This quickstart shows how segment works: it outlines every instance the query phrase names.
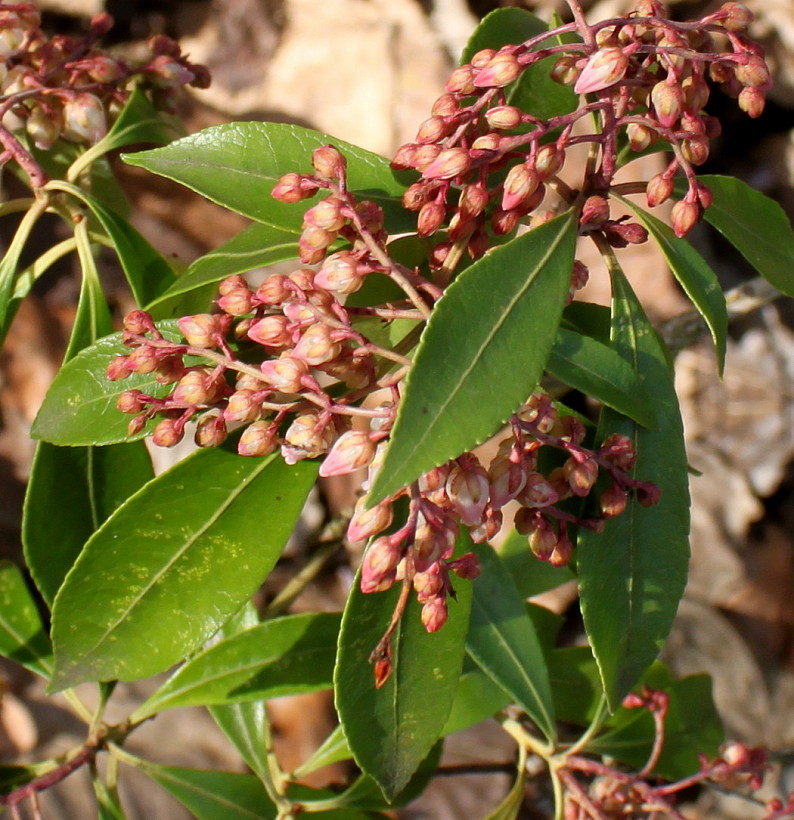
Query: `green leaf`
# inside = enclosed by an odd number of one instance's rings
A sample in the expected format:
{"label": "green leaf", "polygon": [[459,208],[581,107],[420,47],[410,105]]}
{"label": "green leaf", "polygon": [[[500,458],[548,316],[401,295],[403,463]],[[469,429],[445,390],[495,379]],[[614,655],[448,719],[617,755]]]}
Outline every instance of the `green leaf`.
{"label": "green leaf", "polygon": [[507,537],[499,549],[501,562],[510,575],[523,601],[524,600],[557,587],[574,579],[574,574],[569,566],[555,567],[548,562],[539,560],[529,548],[527,537],[513,530]]}
{"label": "green leaf", "polygon": [[350,759],[353,755],[350,750],[341,725],[337,725],[331,733],[307,760],[294,770],[293,775],[294,779],[302,779],[307,775],[319,769],[337,762]]}
{"label": "green leaf", "polygon": [[563,383],[580,391],[586,395],[607,405],[647,427],[653,427],[656,422],[656,415],[649,395],[636,371],[613,349],[588,336],[560,328],[547,365],[547,370]]}
{"label": "green leaf", "polygon": [[401,196],[406,186],[390,168],[387,159],[330,136],[292,124],[257,122],[238,122],[211,127],[161,148],[124,156],[125,161],[176,181],[194,190],[212,201],[257,221],[292,232],[300,232],[304,212],[311,205],[311,199],[288,205],[271,198],[271,190],[282,175],[293,172],[312,174],[311,156],[314,149],[330,143],[334,144],[348,160],[348,188],[359,197],[371,200],[383,208],[390,234],[415,230],[415,217],[402,208]]}
{"label": "green leaf", "polygon": [[27,565],[44,599],[50,607],[68,571],[73,565],[85,543],[93,533],[123,502],[153,477],[151,461],[143,442],[100,447],[59,447],[41,441],[36,449],[25,499],[22,535]]}
{"label": "green leaf", "polygon": [[658,653],[667,636],[686,582],[689,556],[689,501],[687,467],[682,425],[670,367],[660,341],[619,267],[611,270],[613,282],[613,344],[643,378],[657,412],[658,429],[649,430],[605,407],[599,427],[599,441],[615,431],[631,438],[638,458],[631,475],[638,480],[651,481],[661,490],[661,502],[650,508],[643,507],[632,497],[624,514],[608,520],[601,535],[580,529],[577,564],[584,624],[599,668],[610,709],[614,710]]}
{"label": "green leaf", "polygon": [[471,622],[467,644],[468,652],[484,672],[516,702],[521,706],[552,743],[556,737],[555,715],[549,678],[543,651],[532,621],[527,615],[523,602],[508,573],[495,551],[487,544],[473,546],[481,566],[481,573],[474,583]]}
{"label": "green leaf", "polygon": [[497,248],[469,267],[452,283],[438,303],[425,330],[410,371],[389,446],[368,498],[375,504],[429,470],[484,441],[525,401],[540,379],[554,341],[568,289],[576,239],[576,220],[569,212]]}
{"label": "green leaf", "polygon": [[182,667],[134,713],[134,720],[140,720],[165,709],[180,706],[217,704],[238,700],[264,699],[331,688],[340,618],[337,613],[304,613],[267,621],[213,645],[191,659]]}
{"label": "green leaf", "polygon": [[512,702],[511,697],[506,692],[478,667],[467,668],[464,662],[464,670],[459,679],[451,711],[443,730],[443,736],[469,728],[487,719]]}
{"label": "green leaf", "polygon": [[275,563],[289,535],[316,474],[317,464],[306,461],[289,467],[276,454],[262,458],[242,458],[229,448],[202,449],[150,482],[124,504],[91,538],[64,582],[54,603],[52,632],[56,659],[55,690],[86,680],[132,680],[155,674],[174,664],[212,635],[251,595]]}
{"label": "green leaf", "polygon": [[501,8],[491,12],[484,17],[472,34],[462,52],[460,60],[461,64],[468,63],[478,51],[488,48],[497,50],[504,46],[522,43],[549,30],[546,23],[525,9],[515,8]]}
{"label": "green leaf", "polygon": [[634,210],[636,216],[644,225],[661,249],[672,272],[709,327],[715,346],[720,374],[724,367],[728,319],[725,297],[716,275],[706,261],[687,240],[676,237],[671,228],[639,206],[625,199],[625,203]]}
{"label": "green leaf", "polygon": [[190,811],[197,820],[270,820],[277,815],[276,809],[259,779],[255,776],[221,771],[192,769],[154,764],[147,761],[140,761],[137,767],[162,786]]}
{"label": "green leaf", "polygon": [[[63,446],[76,446],[116,444],[133,440],[126,432],[130,416],[121,413],[115,405],[122,392],[135,388],[155,397],[163,397],[171,392],[174,386],[157,383],[153,374],[134,374],[121,381],[112,382],[106,378],[105,373],[108,363],[116,356],[128,353],[130,349],[121,344],[122,333],[116,333],[99,340],[93,345],[81,351],[63,366],[52,383],[32,427],[31,436]],[[174,322],[158,323],[158,327],[165,337],[174,340],[182,338]],[[136,437],[143,437],[144,431]]]}
{"label": "green leaf", "polygon": [[471,600],[470,584],[464,581],[456,584],[457,600],[449,601],[449,617],[443,628],[436,633],[428,634],[421,623],[419,605],[411,599],[392,639],[392,673],[380,689],[375,688],[369,657],[387,628],[399,596],[399,585],[386,592],[363,594],[360,588],[358,573],[343,616],[335,675],[336,706],[345,735],[359,767],[376,781],[387,800],[391,801],[404,789],[441,734],[451,707],[462,664]]}
{"label": "green leaf", "polygon": [[789,296],[794,296],[794,231],[786,214],[779,204],[735,177],[701,175],[699,181],[709,187],[713,194],[713,203],[704,213],[705,220],[716,228],[747,260],[763,277],[779,290]]}
{"label": "green leaf", "polygon": [[48,637],[34,601],[19,569],[11,562],[3,560],[0,564],[0,654],[47,679],[52,671],[52,651]]}
{"label": "green leaf", "polygon": [[215,284],[228,276],[245,272],[296,257],[298,250],[298,236],[293,233],[255,222],[221,246],[199,258],[163,293],[146,308],[150,310],[175,297],[206,286]]}
{"label": "green leaf", "polygon": [[485,820],[516,820],[524,802],[527,771],[526,770],[526,752],[521,749],[519,764],[517,768],[516,778],[510,790],[498,807],[491,812],[486,816]]}

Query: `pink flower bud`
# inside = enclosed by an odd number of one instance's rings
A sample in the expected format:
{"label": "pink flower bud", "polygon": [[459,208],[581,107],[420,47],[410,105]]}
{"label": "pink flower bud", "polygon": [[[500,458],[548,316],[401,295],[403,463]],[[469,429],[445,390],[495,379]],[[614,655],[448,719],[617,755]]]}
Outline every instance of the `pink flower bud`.
{"label": "pink flower bud", "polygon": [[711,206],[713,199],[713,194],[710,188],[701,183],[697,183],[696,189],[699,202],[704,210]]}
{"label": "pink flower bud", "polygon": [[601,195],[591,195],[586,200],[582,208],[580,219],[580,224],[590,226],[599,225],[609,219],[610,213],[609,204],[607,198]]}
{"label": "pink flower bud", "polygon": [[446,214],[446,207],[440,202],[431,201],[422,206],[417,219],[417,232],[419,236],[426,237],[432,235],[443,224]]}
{"label": "pink flower bud", "polygon": [[181,441],[184,435],[184,425],[177,420],[167,418],[160,421],[154,428],[151,439],[154,444],[161,447],[173,447]]}
{"label": "pink flower bud", "polygon": [[408,143],[399,147],[396,152],[390,163],[391,168],[397,170],[407,170],[416,168],[415,158],[418,145],[412,143]]}
{"label": "pink flower bud", "polygon": [[501,207],[504,211],[509,211],[527,202],[537,189],[540,181],[537,172],[528,163],[522,163],[510,169],[504,183]]}
{"label": "pink flower bud", "polygon": [[548,561],[551,557],[557,544],[558,538],[557,534],[554,530],[542,517],[539,524],[528,536],[528,544],[535,556],[544,561]]}
{"label": "pink flower bud", "polygon": [[451,116],[457,113],[459,109],[458,102],[455,96],[451,94],[442,94],[434,103],[431,110],[431,115],[446,117]]}
{"label": "pink flower bud", "polygon": [[472,57],[471,62],[472,68],[481,69],[488,65],[488,64],[494,57],[497,53],[495,49],[491,48],[487,48],[477,51]]}
{"label": "pink flower bud", "polygon": [[448,568],[453,571],[458,577],[469,580],[473,580],[480,576],[481,568],[477,556],[472,553],[466,553],[456,560],[449,562]]}
{"label": "pink flower bud", "polygon": [[502,88],[514,82],[521,75],[522,68],[515,55],[507,52],[497,52],[490,60],[485,67],[476,71],[473,78],[475,88]]}
{"label": "pink flower bud", "polygon": [[471,166],[471,160],[468,150],[457,147],[441,151],[435,159],[421,171],[423,176],[429,179],[452,179],[460,176],[468,172]]}
{"label": "pink flower bud", "polygon": [[203,349],[208,349],[216,347],[216,338],[221,332],[221,327],[217,316],[208,314],[200,314],[180,318],[177,323],[182,334],[190,346]]}
{"label": "pink flower bud", "polygon": [[337,231],[341,229],[345,223],[345,219],[342,215],[341,210],[343,204],[341,200],[334,196],[329,196],[312,207],[305,212],[304,217],[305,222],[315,227],[328,231]]}
{"label": "pink flower bud", "polygon": [[494,233],[498,236],[506,235],[512,233],[516,228],[522,215],[516,210],[511,210],[507,211],[501,208],[497,208],[493,213],[491,217],[491,226]]}
{"label": "pink flower bud", "polygon": [[196,406],[210,404],[217,398],[218,390],[216,385],[208,384],[208,373],[204,370],[200,368],[186,372],[180,380],[176,387],[172,396],[172,401],[189,406]]}
{"label": "pink flower bud", "polygon": [[142,335],[152,330],[154,326],[151,317],[146,311],[140,310],[133,310],[124,317],[123,322],[124,329],[135,334]]}
{"label": "pink flower bud", "polygon": [[334,432],[321,422],[317,413],[311,412],[306,412],[297,415],[285,433],[285,442],[292,447],[305,451],[305,457],[313,458],[326,452],[330,446]]}
{"label": "pink flower bud", "polygon": [[441,629],[445,623],[448,617],[448,608],[445,598],[434,598],[424,604],[421,611],[421,620],[427,632],[432,633]]}
{"label": "pink flower bud", "polygon": [[755,87],[747,86],[739,93],[738,102],[739,107],[752,118],[757,118],[762,114],[765,106],[765,97],[763,91]]}
{"label": "pink flower bud", "polygon": [[196,76],[184,63],[181,59],[175,59],[166,55],[161,55],[153,58],[146,67],[147,79],[159,88],[169,88],[192,83]]}
{"label": "pink flower bud", "polygon": [[485,114],[485,118],[489,126],[495,130],[509,130],[517,127],[522,121],[523,114],[521,110],[514,106],[502,105],[489,109]]}
{"label": "pink flower bud", "polygon": [[248,338],[257,343],[265,346],[274,348],[285,347],[292,344],[292,335],[290,331],[291,323],[286,317],[280,314],[266,316],[252,324],[248,329],[247,334]]}
{"label": "pink flower bud", "polygon": [[465,95],[472,94],[476,89],[473,79],[474,74],[474,70],[471,65],[466,64],[461,66],[454,70],[447,80],[445,86],[446,90],[452,94]]}
{"label": "pink flower bud", "polygon": [[318,189],[316,183],[311,183],[298,173],[289,173],[282,176],[274,187],[271,192],[271,196],[275,199],[283,203],[294,203],[310,197],[314,195]]}
{"label": "pink flower bud", "polygon": [[314,279],[315,287],[323,288],[335,293],[346,294],[353,293],[360,289],[364,281],[364,274],[359,273],[357,260],[347,251],[342,251],[326,258]]}
{"label": "pink flower bud", "polygon": [[342,154],[333,145],[325,145],[314,150],[312,157],[312,164],[318,177],[325,180],[337,178],[345,172],[346,166],[346,161]]}
{"label": "pink flower bud", "polygon": [[658,133],[650,127],[636,123],[630,123],[627,127],[627,135],[631,149],[638,152],[646,149],[652,145],[658,138]]}
{"label": "pink flower bud", "polygon": [[219,297],[215,302],[221,310],[227,314],[233,316],[243,316],[251,311],[253,304],[253,294],[247,287],[237,289]]}
{"label": "pink flower bud", "polygon": [[243,456],[261,456],[268,455],[276,449],[277,435],[277,424],[262,420],[253,422],[243,432],[238,442],[237,452]]}
{"label": "pink flower bud", "polygon": [[587,496],[598,478],[598,466],[595,460],[588,458],[581,461],[572,457],[567,460],[563,466],[564,473],[574,494],[580,497]]}
{"label": "pink flower bud", "polygon": [[681,86],[684,94],[686,110],[697,113],[701,111],[705,106],[708,101],[710,94],[709,87],[701,75],[693,74],[683,79]]}
{"label": "pink flower bud", "polygon": [[341,351],[341,344],[334,339],[334,330],[327,325],[317,321],[306,329],[291,354],[296,358],[302,359],[311,367],[319,366],[336,358]]}
{"label": "pink flower bud", "polygon": [[139,390],[134,389],[125,391],[118,397],[116,404],[117,408],[123,413],[128,414],[135,414],[139,413],[145,409],[147,403],[143,393]]}
{"label": "pink flower bud", "polygon": [[111,381],[117,381],[125,379],[133,372],[129,366],[128,356],[117,356],[109,363],[106,369],[106,378]]}
{"label": "pink flower bud", "polygon": [[337,237],[337,233],[304,223],[303,229],[299,238],[299,257],[302,263],[307,264],[315,264],[319,262],[324,258],[326,250],[333,244]]}
{"label": "pink flower bud", "polygon": [[558,59],[553,68],[551,74],[552,79],[556,82],[562,85],[573,85],[577,80],[581,73],[578,63],[578,58],[571,55],[564,55]]}
{"label": "pink flower bud", "polygon": [[211,413],[201,418],[196,427],[194,440],[197,446],[202,447],[216,447],[221,445],[225,440],[228,434],[223,417],[215,413]]}
{"label": "pink flower bud", "polygon": [[143,431],[146,424],[147,418],[145,414],[144,415],[140,415],[130,420],[127,429],[127,436],[132,437],[136,436]]}
{"label": "pink flower bud", "polygon": [[371,439],[370,434],[364,431],[350,430],[338,438],[320,468],[319,474],[324,477],[347,474],[361,468],[368,466],[374,458],[376,450],[376,445]]}
{"label": "pink flower bud", "polygon": [[704,136],[699,136],[695,135],[690,138],[682,140],[680,145],[682,155],[684,159],[694,165],[701,165],[708,159],[709,153],[709,140]]}
{"label": "pink flower bud", "polygon": [[472,144],[472,151],[489,152],[494,152],[499,150],[502,139],[498,133],[487,133],[476,138]]}
{"label": "pink flower bud", "polygon": [[59,113],[38,103],[31,111],[25,123],[26,131],[37,148],[44,150],[50,149],[61,134],[61,120]]}
{"label": "pink flower bud", "polygon": [[701,206],[696,202],[690,202],[685,199],[678,202],[674,205],[671,211],[671,220],[675,235],[680,238],[686,235],[697,223],[700,219],[702,212]]}
{"label": "pink flower bud", "polygon": [[417,211],[428,201],[432,191],[430,186],[425,182],[418,182],[413,184],[404,192],[402,200],[404,207],[410,211]]}
{"label": "pink flower bud", "polygon": [[645,243],[648,239],[648,231],[642,226],[637,223],[629,223],[625,222],[605,226],[603,231],[607,240],[612,247],[623,248],[629,245],[635,245]]}
{"label": "pink flower bud", "polygon": [[725,15],[722,21],[723,26],[730,31],[739,32],[745,32],[754,19],[754,15],[743,3],[737,2],[726,2],[719,11]]}
{"label": "pink flower bud", "polygon": [[481,466],[473,464],[464,468],[457,464],[451,468],[446,484],[446,491],[463,523],[470,526],[479,525],[489,498],[490,487],[487,473]]}
{"label": "pink flower bud", "polygon": [[616,484],[612,484],[602,492],[599,499],[599,503],[602,513],[606,517],[614,517],[620,515],[625,511],[628,500],[628,496],[625,490]]}
{"label": "pink flower bud", "polygon": [[272,274],[261,283],[257,290],[255,295],[257,300],[262,304],[269,305],[279,305],[293,294],[293,290],[290,286],[288,277],[281,274]]}
{"label": "pink flower bud", "polygon": [[94,81],[102,84],[113,83],[125,75],[125,67],[117,60],[109,56],[100,54],[90,58],[90,64],[86,69],[88,74]]}
{"label": "pink flower bud", "polygon": [[250,422],[255,420],[259,415],[261,411],[261,403],[254,398],[257,391],[249,389],[237,389],[229,398],[226,406],[223,411],[223,417],[226,421],[233,422]]}
{"label": "pink flower bud", "polygon": [[665,175],[660,173],[651,178],[648,183],[646,189],[646,196],[649,207],[654,207],[666,201],[673,194],[674,188],[674,184],[671,178]]}
{"label": "pink flower bud", "polygon": [[381,502],[370,509],[366,509],[366,495],[357,500],[353,515],[348,526],[347,537],[351,542],[363,541],[381,532],[391,524],[393,519],[393,511],[390,502]]}
{"label": "pink flower bud", "polygon": [[157,350],[146,345],[144,345],[132,351],[127,357],[126,366],[130,372],[141,374],[146,374],[154,372],[160,363],[161,357]]}
{"label": "pink flower bud", "polygon": [[599,50],[592,54],[585,65],[574,86],[574,91],[578,94],[586,94],[604,89],[622,80],[628,70],[629,60],[620,47],[612,47]]}
{"label": "pink flower bud", "polygon": [[432,598],[437,596],[445,590],[446,580],[445,574],[442,570],[442,566],[439,562],[435,562],[426,571],[420,572],[416,572],[413,579],[413,586],[419,602],[424,603]]}
{"label": "pink flower bud", "polygon": [[557,567],[567,566],[572,556],[573,550],[573,546],[563,525],[561,525],[561,531],[556,544],[548,560],[551,565]]}
{"label": "pink flower bud", "polygon": [[545,476],[537,472],[531,472],[526,475],[525,485],[515,498],[523,507],[540,509],[554,504],[560,500],[560,493]]}
{"label": "pink flower bud", "polygon": [[632,469],[636,462],[636,453],[632,441],[626,436],[618,433],[614,433],[607,437],[599,450],[599,455],[608,460],[617,467],[627,471]]}
{"label": "pink flower bud", "polygon": [[308,374],[309,368],[305,361],[288,355],[283,355],[278,359],[265,361],[260,366],[265,381],[276,390],[288,394],[301,392],[302,387],[302,379]]}
{"label": "pink flower bud", "polygon": [[476,182],[464,186],[461,192],[458,205],[461,211],[471,217],[479,216],[486,208],[490,198],[489,192],[483,182]]}
{"label": "pink flower bud", "polygon": [[360,587],[362,592],[369,593],[384,591],[392,586],[396,577],[396,567],[402,557],[403,549],[401,543],[395,541],[389,536],[383,536],[373,541],[364,555],[360,580]]}
{"label": "pink flower bud", "polygon": [[75,142],[85,142],[91,144],[98,142],[108,132],[104,107],[98,97],[88,93],[81,93],[67,99],[64,104],[63,111],[64,124],[63,135],[65,139]]}
{"label": "pink flower bud", "polygon": [[526,480],[526,473],[520,464],[515,463],[505,456],[497,456],[492,462],[488,472],[490,484],[489,495],[492,508],[500,509],[517,496],[525,486]]}
{"label": "pink flower bud", "polygon": [[563,167],[565,160],[565,151],[550,143],[541,147],[538,151],[535,161],[535,169],[542,181],[554,175]]}
{"label": "pink flower bud", "polygon": [[453,127],[453,123],[447,121],[444,117],[436,116],[432,116],[421,124],[416,137],[417,142],[421,144],[433,143],[437,142],[450,133]]}
{"label": "pink flower bud", "polygon": [[635,491],[638,503],[645,507],[650,507],[655,505],[661,500],[661,490],[655,484],[648,482],[643,482],[635,486]]}
{"label": "pink flower bud", "polygon": [[684,93],[680,85],[669,83],[664,80],[655,84],[651,91],[651,103],[657,119],[661,126],[667,128],[673,127],[679,118],[684,108],[685,102]]}

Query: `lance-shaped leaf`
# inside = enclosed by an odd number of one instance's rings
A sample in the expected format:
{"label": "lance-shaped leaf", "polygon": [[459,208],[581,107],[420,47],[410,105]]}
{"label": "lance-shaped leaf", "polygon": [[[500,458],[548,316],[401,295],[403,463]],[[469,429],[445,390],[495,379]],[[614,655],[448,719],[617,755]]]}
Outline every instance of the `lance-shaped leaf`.
{"label": "lance-shaped leaf", "polygon": [[637,373],[615,350],[590,337],[561,327],[547,364],[548,371],[563,383],[580,391],[586,395],[607,405],[647,427],[655,426],[656,417],[650,397]]}
{"label": "lance-shaped leaf", "polygon": [[794,231],[788,218],[779,204],[735,177],[702,175],[698,179],[710,188],[713,194],[713,203],[704,213],[705,220],[716,228],[747,260],[766,280],[788,296],[794,296]]}
{"label": "lance-shaped leaf", "polygon": [[180,706],[218,704],[239,700],[261,699],[331,688],[340,616],[333,613],[305,613],[267,621],[215,644],[191,659],[136,711],[133,719],[137,721],[168,708]]}
{"label": "lance-shaped leaf", "polygon": [[275,563],[289,535],[316,474],[316,464],[304,461],[290,467],[275,455],[262,458],[242,458],[229,448],[202,449],[149,483],[122,506],[91,538],[64,582],[54,603],[52,632],[56,661],[53,689],[60,689],[85,680],[136,679],[155,674],[178,662],[214,633],[251,595]]}
{"label": "lance-shaped leaf", "polygon": [[409,374],[390,443],[369,497],[374,504],[429,470],[486,440],[529,395],[539,382],[555,339],[570,280],[576,237],[576,219],[569,212],[493,250],[458,276],[438,303],[425,330]]}
{"label": "lance-shaped leaf", "polygon": [[[153,374],[134,374],[121,381],[110,381],[105,375],[108,363],[117,356],[130,352],[121,342],[121,333],[116,333],[99,340],[79,353],[62,367],[50,387],[32,427],[32,437],[63,446],[77,446],[114,444],[130,441],[127,431],[130,417],[117,410],[116,402],[121,393],[134,388],[153,396],[162,397],[171,392],[173,385],[164,385],[157,382]],[[174,340],[180,339],[181,335],[175,322],[157,323],[164,337]]]}
{"label": "lance-shaped leaf", "polygon": [[19,569],[9,561],[0,561],[0,654],[44,677],[49,677],[52,670],[52,652],[49,640],[35,604]]}
{"label": "lance-shaped leaf", "polygon": [[298,235],[290,232],[254,222],[226,243],[196,260],[173,284],[170,288],[148,305],[147,310],[160,309],[163,303],[172,301],[175,297],[219,282],[227,276],[244,273],[258,267],[297,257],[298,251]]}
{"label": "lance-shaped leaf", "polygon": [[486,545],[473,545],[482,569],[480,576],[474,582],[471,623],[467,644],[467,651],[484,672],[517,702],[551,742],[556,738],[555,716],[550,683],[543,651],[532,621],[527,614],[524,604],[509,574],[492,548]]}
{"label": "lance-shaped leaf", "polygon": [[289,204],[280,203],[271,197],[271,191],[281,176],[293,172],[312,174],[311,157],[314,149],[330,143],[336,146],[348,160],[348,188],[361,198],[372,200],[384,209],[389,229],[391,233],[415,230],[415,217],[402,207],[401,197],[407,183],[400,182],[385,158],[328,135],[292,124],[257,122],[237,122],[209,128],[160,148],[125,156],[125,161],[181,183],[217,203],[257,221],[290,231],[300,231],[303,215],[312,200]]}
{"label": "lance-shaped leaf", "polygon": [[370,656],[388,626],[399,596],[398,587],[382,593],[363,594],[359,587],[358,573],[343,616],[335,675],[336,705],[347,741],[359,767],[377,782],[387,800],[392,800],[402,791],[440,736],[451,707],[462,665],[471,600],[470,582],[456,582],[457,600],[449,600],[449,617],[443,628],[436,633],[428,634],[421,623],[419,607],[414,600],[408,606],[392,638],[392,674],[381,688],[375,688]]}
{"label": "lance-shaped leaf", "polygon": [[637,369],[653,399],[657,414],[658,429],[649,430],[605,407],[599,427],[599,440],[616,431],[631,438],[638,458],[631,474],[635,479],[653,482],[661,491],[661,501],[648,509],[632,498],[623,514],[607,521],[603,534],[580,531],[577,564],[584,622],[611,709],[615,709],[646,668],[654,660],[668,634],[686,583],[689,555],[689,500],[687,467],[682,425],[670,367],[661,343],[620,269],[613,269],[613,342],[617,350]]}
{"label": "lance-shaped leaf", "polygon": [[716,275],[703,257],[687,240],[676,237],[672,229],[667,225],[626,198],[624,202],[633,209],[640,222],[644,225],[660,247],[673,274],[705,321],[711,333],[716,351],[719,370],[723,371],[726,351],[727,323],[727,308],[724,294]]}

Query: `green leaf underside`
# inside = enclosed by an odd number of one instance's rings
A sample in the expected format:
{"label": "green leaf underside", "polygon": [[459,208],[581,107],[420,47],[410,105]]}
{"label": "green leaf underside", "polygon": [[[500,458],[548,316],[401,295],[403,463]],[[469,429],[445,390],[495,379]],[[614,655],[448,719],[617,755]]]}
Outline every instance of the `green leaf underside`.
{"label": "green leaf underside", "polygon": [[576,238],[576,221],[570,213],[553,220],[493,250],[458,276],[438,303],[423,334],[409,375],[388,450],[369,495],[372,504],[390,495],[424,473],[484,441],[512,414],[537,386],[552,347],[569,286]]}
{"label": "green leaf underside", "polygon": [[147,306],[148,310],[155,309],[165,301],[169,301],[174,297],[219,282],[227,276],[244,273],[257,268],[296,257],[298,252],[298,236],[294,233],[254,222],[226,243],[196,260],[162,295]]}
{"label": "green leaf underside", "polygon": [[268,621],[218,643],[191,659],[136,711],[134,718],[138,720],[165,709],[180,706],[218,704],[234,700],[261,699],[331,688],[340,616],[333,613],[305,613]]}
{"label": "green leaf underside", "polygon": [[0,561],[0,654],[7,658],[44,677],[48,677],[52,670],[52,652],[49,639],[44,628],[35,603],[19,569],[9,561]]}
{"label": "green leaf underside", "polygon": [[577,563],[584,625],[598,664],[610,708],[614,710],[647,667],[654,660],[668,634],[686,582],[689,554],[689,501],[687,467],[682,425],[670,369],[660,342],[622,272],[616,269],[613,273],[613,344],[642,374],[657,411],[658,429],[648,430],[606,408],[601,415],[599,441],[612,432],[621,432],[632,440],[638,457],[632,475],[641,480],[652,480],[661,489],[661,501],[652,508],[641,507],[632,497],[624,514],[607,521],[603,534],[580,530]]}
{"label": "green leaf underside", "polygon": [[391,233],[415,230],[415,217],[402,207],[401,197],[406,185],[397,178],[385,158],[324,134],[292,124],[257,122],[240,122],[211,127],[158,149],[125,156],[125,161],[181,183],[216,203],[257,221],[289,231],[300,232],[304,211],[311,205],[311,200],[286,204],[273,200],[271,190],[282,175],[295,172],[312,174],[311,157],[314,149],[330,143],[334,144],[348,160],[348,188],[362,198],[372,200],[384,209],[387,225]]}
{"label": "green leaf underside", "polygon": [[520,596],[509,574],[492,548],[487,545],[473,545],[481,566],[481,573],[474,583],[471,622],[467,643],[467,651],[484,672],[517,703],[521,706],[549,740],[553,741],[556,735],[554,709],[547,668],[540,642]]}
{"label": "green leaf underside", "polygon": [[243,458],[225,447],[198,451],[143,487],[116,512],[91,538],[64,582],[54,604],[52,633],[56,659],[55,690],[86,680],[132,680],[158,673],[182,659],[216,631],[254,591],[274,565],[288,537],[316,475],[317,463],[303,461],[289,467],[279,457]]}
{"label": "green leaf underside", "polygon": [[778,203],[751,187],[741,180],[733,177],[703,175],[698,177],[700,182],[709,187],[713,194],[713,204],[705,211],[704,218],[722,234],[768,282],[788,296],[794,296],[794,231],[786,214]]}
{"label": "green leaf underside", "polygon": [[358,573],[343,616],[335,674],[336,707],[347,740],[358,766],[377,782],[387,800],[392,800],[402,791],[440,736],[451,707],[462,665],[471,601],[470,582],[456,582],[457,600],[449,600],[449,618],[442,629],[433,634],[427,633],[420,621],[420,606],[412,599],[392,639],[392,674],[380,689],[375,689],[369,656],[387,628],[399,595],[399,585],[383,593],[363,594],[359,587]]}
{"label": "green leaf underside", "polygon": [[560,327],[547,364],[547,370],[563,383],[580,391],[586,395],[607,405],[647,427],[655,427],[656,417],[649,394],[636,371],[614,350],[592,338]]}
{"label": "green leaf underside", "polygon": [[74,563],[88,538],[124,501],[153,477],[151,461],[143,442],[100,447],[59,447],[40,441],[35,455],[25,500],[22,534],[26,561],[30,572],[45,601],[50,607],[68,571]]}
{"label": "green leaf underside", "polygon": [[[99,340],[93,345],[80,352],[63,366],[52,383],[32,427],[32,436],[61,446],[81,446],[123,443],[131,440],[126,432],[131,416],[121,413],[116,406],[119,395],[125,391],[134,388],[156,397],[168,395],[173,389],[173,385],[162,385],[156,381],[153,374],[133,374],[124,380],[113,382],[105,377],[107,365],[116,356],[130,352],[121,342],[121,333],[116,333]],[[175,322],[158,323],[161,334],[173,340],[182,339]]]}
{"label": "green leaf underside", "polygon": [[276,809],[270,800],[263,785],[256,776],[229,772],[193,769],[159,765],[141,761],[140,769],[169,792],[192,813],[197,820],[268,820],[276,817]]}
{"label": "green leaf underside", "polygon": [[687,240],[677,238],[671,228],[639,206],[625,198],[624,202],[633,209],[638,219],[644,225],[660,247],[673,274],[705,321],[710,330],[715,347],[720,374],[724,367],[727,338],[727,308],[724,294],[716,275],[706,261]]}

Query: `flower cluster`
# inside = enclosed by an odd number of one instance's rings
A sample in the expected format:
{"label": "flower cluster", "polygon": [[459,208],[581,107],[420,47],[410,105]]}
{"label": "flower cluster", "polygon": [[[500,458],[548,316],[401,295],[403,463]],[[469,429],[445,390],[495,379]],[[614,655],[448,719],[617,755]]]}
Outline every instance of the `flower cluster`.
{"label": "flower cluster", "polygon": [[[174,88],[187,84],[202,88],[210,84],[207,68],[189,62],[176,42],[165,36],[155,36],[148,44],[149,56],[133,63],[102,49],[97,43],[112,26],[112,17],[103,13],[94,17],[85,36],[79,39],[65,35],[47,36],[40,28],[40,15],[34,3],[0,4],[0,142],[5,150],[5,160],[24,157],[24,148],[11,132],[23,132],[38,149],[48,149],[60,138],[79,144],[93,144],[103,137],[111,119],[119,112],[134,83],[143,84],[158,107],[167,107]],[[31,173],[31,182],[37,187],[45,182],[41,174]],[[25,169],[29,163],[19,162]]]}
{"label": "flower cluster", "polygon": [[[399,148],[392,166],[419,171],[421,178],[405,192],[404,206],[418,213],[418,234],[429,237],[445,227],[447,237],[435,247],[433,262],[443,268],[450,253],[455,261],[463,249],[476,259],[492,244],[488,236],[510,234],[521,220],[534,213],[534,220],[546,218],[542,206],[550,187],[571,204],[576,196],[597,196],[582,217],[583,233],[601,232],[613,247],[643,242],[647,236],[641,226],[610,220],[608,196],[616,169],[621,139],[635,152],[645,151],[662,137],[675,154],[666,170],[648,182],[646,194],[651,207],[673,196],[673,174],[681,168],[688,181],[687,194],[673,207],[672,222],[679,237],[692,228],[711,201],[708,189],[697,182],[693,169],[708,158],[710,140],[719,133],[719,123],[703,111],[710,94],[709,79],[737,98],[741,108],[754,118],[761,113],[770,76],[759,47],[744,35],[753,16],[741,3],[731,2],[699,21],[683,23],[668,20],[658,0],[641,0],[627,17],[590,26],[582,18],[537,36],[522,44],[482,50],[453,72],[414,141]],[[574,111],[541,120],[511,104],[507,93],[529,68],[549,57],[555,58],[552,78],[572,88],[580,96]],[[568,147],[587,142],[600,149],[580,193],[562,184],[557,175],[564,165]],[[592,133],[581,133],[591,115],[596,115],[598,126]],[[561,43],[561,38],[576,32],[581,41]]]}

